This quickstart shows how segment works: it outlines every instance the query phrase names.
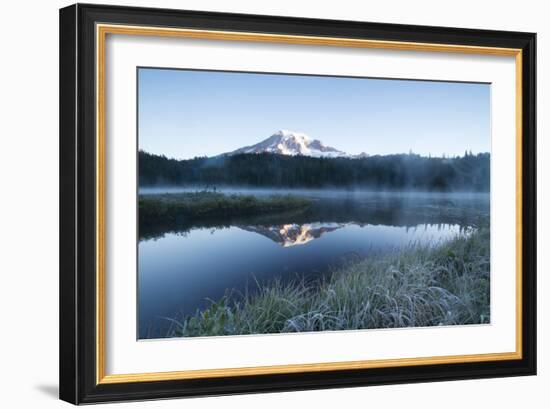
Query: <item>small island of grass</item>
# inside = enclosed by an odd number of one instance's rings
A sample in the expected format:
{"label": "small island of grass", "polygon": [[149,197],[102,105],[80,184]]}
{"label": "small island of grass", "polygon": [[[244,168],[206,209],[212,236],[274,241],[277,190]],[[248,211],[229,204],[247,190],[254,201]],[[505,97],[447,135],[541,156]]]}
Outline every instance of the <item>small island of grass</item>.
{"label": "small island of grass", "polygon": [[290,195],[257,196],[241,194],[225,194],[217,192],[199,191],[193,192],[165,194],[143,195],[139,196],[139,204],[140,220],[145,220],[148,224],[176,222],[182,220],[191,221],[212,218],[228,218],[246,215],[267,214],[274,212],[280,212],[292,210],[307,209],[313,202],[307,198]]}

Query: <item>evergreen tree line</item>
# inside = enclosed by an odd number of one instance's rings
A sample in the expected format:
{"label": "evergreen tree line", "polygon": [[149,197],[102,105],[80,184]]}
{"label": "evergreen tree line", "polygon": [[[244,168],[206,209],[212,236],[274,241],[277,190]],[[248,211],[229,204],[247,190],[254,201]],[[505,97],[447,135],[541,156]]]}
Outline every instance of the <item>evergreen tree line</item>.
{"label": "evergreen tree line", "polygon": [[315,158],[303,156],[288,156],[268,153],[256,154],[240,154],[231,156],[199,157],[187,160],[170,159],[162,155],[155,155],[140,150],[139,155],[139,186],[168,185],[192,185],[208,188],[225,185],[257,187],[301,188],[320,188],[324,187],[347,188],[354,187],[384,190],[413,189],[435,191],[489,191],[490,183],[490,153],[481,153],[476,155],[466,152],[462,157],[426,157],[415,154],[399,154],[358,158]]}

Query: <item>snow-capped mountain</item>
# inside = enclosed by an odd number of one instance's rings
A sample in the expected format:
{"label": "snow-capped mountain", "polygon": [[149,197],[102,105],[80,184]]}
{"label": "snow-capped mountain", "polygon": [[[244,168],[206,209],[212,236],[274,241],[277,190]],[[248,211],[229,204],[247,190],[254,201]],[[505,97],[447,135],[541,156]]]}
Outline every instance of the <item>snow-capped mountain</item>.
{"label": "snow-capped mountain", "polygon": [[[241,148],[226,154],[231,155],[247,153],[271,153],[294,156],[299,155],[314,157],[328,157],[332,158],[341,157],[356,157],[329,146],[325,146],[320,140],[310,138],[307,134],[285,130],[280,130],[266,139],[254,145]],[[363,152],[362,157],[366,155]]]}

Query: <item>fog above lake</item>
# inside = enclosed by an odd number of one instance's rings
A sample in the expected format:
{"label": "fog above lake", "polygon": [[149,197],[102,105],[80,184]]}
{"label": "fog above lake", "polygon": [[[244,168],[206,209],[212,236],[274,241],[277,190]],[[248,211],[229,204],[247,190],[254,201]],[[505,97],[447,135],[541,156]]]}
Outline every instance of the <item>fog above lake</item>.
{"label": "fog above lake", "polygon": [[355,197],[360,198],[369,196],[410,198],[412,199],[423,198],[476,199],[488,197],[488,192],[455,191],[445,192],[439,192],[404,190],[378,191],[359,188],[353,189],[342,189],[330,188],[315,189],[293,188],[263,188],[224,186],[219,187],[177,186],[149,186],[145,187],[139,187],[138,191],[140,195],[181,193],[189,192],[208,191],[214,191],[227,194],[242,194],[258,196],[283,195],[291,194],[309,197],[326,198],[337,198],[344,197],[351,198]]}
{"label": "fog above lake", "polygon": [[[216,188],[217,195],[236,195],[262,197],[275,197],[287,195],[309,199],[311,204],[305,208],[282,211],[268,211],[260,214],[254,213],[229,216],[197,216],[191,219],[182,215],[165,221],[161,219],[154,223],[146,223],[145,219],[141,220],[139,232],[140,240],[160,238],[166,233],[185,233],[194,228],[209,228],[239,226],[257,226],[273,228],[286,225],[305,226],[317,223],[334,223],[341,224],[405,226],[411,227],[423,224],[455,224],[465,227],[476,227],[488,217],[490,206],[490,195],[486,193],[460,192],[418,192],[411,191],[399,192],[395,191],[377,192],[365,190],[321,189],[268,189],[236,188]],[[197,187],[156,187],[140,189],[140,196],[144,198],[163,197],[177,199],[178,194],[186,194],[197,191]]]}

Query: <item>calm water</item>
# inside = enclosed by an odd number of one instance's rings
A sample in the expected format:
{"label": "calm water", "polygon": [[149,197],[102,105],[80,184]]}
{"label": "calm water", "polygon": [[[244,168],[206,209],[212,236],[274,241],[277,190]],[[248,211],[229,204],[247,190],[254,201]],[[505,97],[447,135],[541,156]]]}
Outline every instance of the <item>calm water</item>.
{"label": "calm water", "polygon": [[[206,225],[160,226],[158,230],[143,233],[139,243],[139,338],[163,337],[171,323],[162,317],[177,318],[208,306],[210,300],[219,300],[228,289],[255,291],[255,282],[267,282],[276,278],[286,281],[302,277],[314,279],[331,271],[349,259],[369,257],[416,242],[436,244],[460,234],[466,234],[474,228],[481,218],[488,219],[489,203],[488,194],[459,195],[429,194],[376,194],[365,192],[346,192],[308,191],[299,193],[317,200],[314,209],[304,213],[291,213],[211,223]],[[265,194],[256,190],[253,194]]]}

